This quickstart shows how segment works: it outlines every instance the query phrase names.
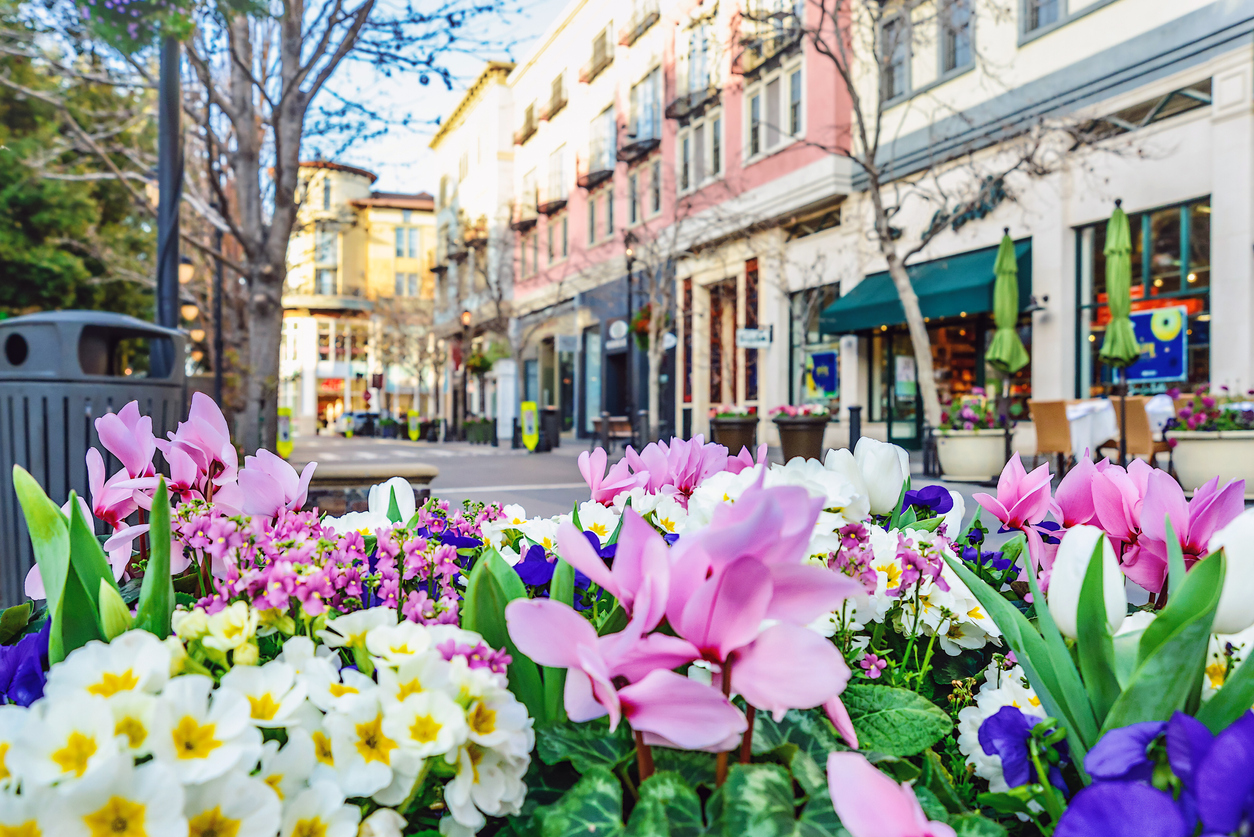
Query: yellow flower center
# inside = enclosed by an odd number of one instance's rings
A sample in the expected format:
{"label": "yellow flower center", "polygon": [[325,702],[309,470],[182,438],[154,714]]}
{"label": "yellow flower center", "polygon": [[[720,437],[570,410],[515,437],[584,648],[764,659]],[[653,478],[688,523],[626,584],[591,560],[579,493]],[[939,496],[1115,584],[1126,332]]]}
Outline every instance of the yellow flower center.
{"label": "yellow flower center", "polygon": [[588,530],[596,534],[600,537],[605,537],[609,535],[608,528],[604,523],[595,522],[589,525]]}
{"label": "yellow flower center", "polygon": [[196,759],[205,758],[223,743],[215,738],[215,724],[198,724],[196,720],[190,716],[184,716],[174,729],[172,734],[177,757],[181,759]]}
{"label": "yellow flower center", "polygon": [[97,744],[94,738],[83,734],[77,731],[72,731],[69,736],[64,746],[51,754],[52,761],[58,765],[64,773],[73,773],[80,778],[85,772],[88,762],[97,750]]}
{"label": "yellow flower center", "polygon": [[1039,698],[1034,695],[1029,698],[1029,703],[1034,707],[1040,707],[1040,702]]}
{"label": "yellow flower center", "polygon": [[386,764],[390,761],[390,751],[398,746],[397,743],[386,737],[381,730],[382,714],[370,721],[357,724],[355,728],[357,736],[356,749],[367,763],[374,761]]}
{"label": "yellow flower center", "polygon": [[423,688],[419,679],[415,677],[408,681],[398,685],[397,700],[402,701],[410,695],[420,693]]}
{"label": "yellow flower center", "polygon": [[210,810],[205,811],[189,819],[189,837],[237,837],[241,826],[241,821],[224,816],[218,806]]}
{"label": "yellow flower center", "polygon": [[0,781],[10,778],[12,774],[7,767],[7,754],[10,746],[9,742],[0,742]]}
{"label": "yellow flower center", "polygon": [[1206,667],[1205,671],[1212,689],[1219,689],[1225,682],[1227,670],[1225,663],[1221,662],[1217,662],[1211,664]]}
{"label": "yellow flower center", "polygon": [[357,694],[359,690],[349,685],[338,683],[332,683],[329,687],[329,691],[333,697],[341,697],[347,694]]}
{"label": "yellow flower center", "polygon": [[148,837],[144,827],[145,817],[145,805],[113,795],[98,811],[83,817],[83,821],[89,830],[91,837]]}
{"label": "yellow flower center", "polygon": [[280,801],[284,800],[284,795],[280,786],[283,778],[283,774],[273,774],[265,777],[263,781],[275,792]]}
{"label": "yellow flower center", "polygon": [[478,766],[482,760],[484,753],[479,747],[472,743],[467,745],[467,752],[471,765],[474,784],[478,784],[480,780]]}
{"label": "yellow flower center", "polygon": [[546,536],[542,540],[542,545],[545,549],[550,551],[554,548],[554,544],[550,537]]}
{"label": "yellow flower center", "polygon": [[119,719],[116,723],[114,732],[115,736],[126,736],[130,748],[135,749],[141,746],[146,739],[147,733],[146,726],[138,719],[130,716]]}
{"label": "yellow flower center", "polygon": [[658,525],[670,533],[674,533],[676,526],[675,522],[667,518],[660,518],[658,521]]}
{"label": "yellow flower center", "polygon": [[103,672],[100,681],[88,687],[87,691],[91,694],[103,697],[110,697],[119,692],[130,691],[136,688],[139,682],[138,678],[130,668],[120,674],[109,672]]}
{"label": "yellow flower center", "polygon": [[479,735],[486,735],[492,733],[495,729],[495,718],[496,712],[481,702],[476,704],[467,717],[468,725],[473,732]]}
{"label": "yellow flower center", "polygon": [[418,743],[425,744],[435,741],[442,727],[432,716],[416,716],[409,730],[412,739]]}
{"label": "yellow flower center", "polygon": [[41,837],[42,833],[38,826],[37,820],[29,820],[23,823],[14,825],[8,825],[0,824],[0,837]]}
{"label": "yellow flower center", "polygon": [[877,567],[876,569],[885,573],[887,577],[887,586],[890,588],[897,587],[901,576],[901,570],[896,564],[890,563],[883,566]]}
{"label": "yellow flower center", "polygon": [[299,820],[292,831],[292,837],[326,837],[327,831],[327,825],[319,818]]}
{"label": "yellow flower center", "polygon": [[312,739],[315,745],[315,754],[318,761],[329,766],[334,766],[331,743],[327,735],[323,731],[319,730],[312,733]]}
{"label": "yellow flower center", "polygon": [[981,610],[976,606],[971,609],[967,612],[967,616],[973,619],[980,620],[985,618]]}
{"label": "yellow flower center", "polygon": [[269,693],[265,693],[259,697],[248,696],[251,709],[251,717],[255,720],[268,721],[273,719],[280,707],[279,703],[275,701]]}

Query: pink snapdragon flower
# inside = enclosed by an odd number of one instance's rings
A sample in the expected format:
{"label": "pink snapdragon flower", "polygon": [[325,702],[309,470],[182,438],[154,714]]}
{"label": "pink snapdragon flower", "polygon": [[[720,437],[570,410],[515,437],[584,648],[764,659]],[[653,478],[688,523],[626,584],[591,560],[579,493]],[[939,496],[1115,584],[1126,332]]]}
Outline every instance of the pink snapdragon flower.
{"label": "pink snapdragon flower", "polygon": [[954,837],[956,831],[947,824],[929,820],[909,785],[898,783],[875,767],[859,752],[836,752],[829,755],[827,766],[829,789],[835,811],[845,829],[854,837]]}
{"label": "pink snapdragon flower", "polygon": [[610,505],[619,493],[644,485],[645,476],[631,474],[626,460],[621,460],[606,472],[607,453],[604,448],[597,447],[593,452],[582,452],[578,458],[578,467],[590,490],[592,501]]}

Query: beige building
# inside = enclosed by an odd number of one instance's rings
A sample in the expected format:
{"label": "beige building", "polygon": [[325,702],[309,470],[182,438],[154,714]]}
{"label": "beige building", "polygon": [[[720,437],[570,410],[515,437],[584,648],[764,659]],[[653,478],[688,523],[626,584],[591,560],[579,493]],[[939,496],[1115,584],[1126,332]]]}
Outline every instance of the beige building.
{"label": "beige building", "polygon": [[433,198],[428,193],[404,194],[371,191],[376,175],[361,168],[320,160],[300,164],[300,206],[288,253],[288,272],[285,283],[280,406],[291,407],[295,431],[310,434],[348,411],[365,411],[402,418],[410,408],[428,412],[424,367],[434,288],[435,230]]}

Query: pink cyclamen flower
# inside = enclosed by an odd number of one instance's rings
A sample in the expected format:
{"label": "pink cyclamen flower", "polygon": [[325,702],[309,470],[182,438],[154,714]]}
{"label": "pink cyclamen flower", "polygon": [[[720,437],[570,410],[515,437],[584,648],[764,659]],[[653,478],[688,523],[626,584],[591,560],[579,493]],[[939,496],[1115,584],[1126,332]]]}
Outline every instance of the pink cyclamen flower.
{"label": "pink cyclamen flower", "polygon": [[578,458],[578,467],[590,489],[592,501],[610,505],[618,494],[643,485],[646,479],[641,475],[631,475],[627,460],[622,460],[613,466],[606,472],[607,455],[605,449],[599,447],[590,453],[586,451],[582,452]]}
{"label": "pink cyclamen flower", "polygon": [[648,445],[638,453],[629,446],[625,458],[634,473],[643,479],[642,485],[649,493],[657,493],[666,489],[673,491],[682,505],[686,505],[687,499],[699,484],[712,475],[725,470],[728,460],[726,447],[715,444],[707,444],[701,434],[690,440],[672,438],[670,442],[656,442]]}
{"label": "pink cyclamen flower", "polygon": [[157,445],[153,434],[151,417],[140,415],[138,401],[130,401],[117,414],[108,413],[97,418],[94,423],[102,445],[121,462],[128,475],[132,478],[148,476],[153,473],[152,461]]}
{"label": "pink cyclamen flower", "polygon": [[206,495],[217,492],[217,487],[235,483],[238,467],[237,453],[230,440],[230,435],[225,419],[216,403],[203,393],[197,392],[193,394],[188,420],[179,423],[175,431],[167,434],[170,441],[157,440],[156,445],[164,454],[170,448],[177,448],[188,454],[196,465],[200,475],[200,487]]}
{"label": "pink cyclamen flower", "polygon": [[872,653],[868,653],[863,658],[859,664],[869,679],[878,679],[887,666],[887,662],[883,659]]}
{"label": "pink cyclamen flower", "polygon": [[1148,484],[1141,510],[1141,524],[1140,549],[1134,562],[1125,562],[1124,571],[1127,576],[1151,592],[1160,593],[1168,568],[1166,521],[1169,517],[1182,551],[1186,567],[1190,568],[1207,553],[1211,537],[1239,515],[1244,510],[1244,480],[1233,480],[1220,490],[1217,476],[1197,490],[1191,500],[1186,502],[1183,491],[1178,483],[1163,471],[1156,470],[1148,476]]}
{"label": "pink cyclamen flower", "polygon": [[1093,496],[1093,482],[1098,474],[1097,468],[1087,456],[1081,456],[1075,466],[1062,479],[1055,494],[1051,511],[1056,519],[1064,528],[1091,523],[1096,515]]}
{"label": "pink cyclamen flower", "polygon": [[124,469],[106,480],[104,476],[105,468],[102,456],[96,448],[90,448],[86,455],[89,488],[92,498],[92,513],[97,517],[115,529],[124,525],[124,520],[138,508],[130,488],[120,484],[128,481],[129,476]]}
{"label": "pink cyclamen flower", "polygon": [[733,457],[728,457],[725,470],[737,475],[745,470],[768,462],[767,455],[768,447],[766,443],[762,443],[757,447],[756,461],[747,448],[743,446],[740,453]]}
{"label": "pink cyclamen flower", "polygon": [[[574,568],[602,587],[619,601],[630,616],[640,619],[644,630],[651,630],[661,621],[666,605],[669,587],[670,562],[668,546],[656,530],[628,506],[622,514],[622,523],[612,570],[608,567],[584,535],[572,523],[564,522],[560,525],[557,536],[558,554]],[[649,612],[636,613],[633,607],[644,585],[650,586]]]}
{"label": "pink cyclamen flower", "polygon": [[973,494],[974,499],[1001,522],[1006,529],[1021,529],[1041,522],[1049,510],[1051,480],[1048,462],[1029,473],[1025,471],[1020,456],[1016,453],[1003,470],[999,478],[996,498],[984,492]]}
{"label": "pink cyclamen flower", "polygon": [[854,837],[954,837],[955,831],[949,825],[929,820],[909,785],[901,785],[877,769],[862,754],[851,752],[836,752],[829,755],[827,767],[830,794],[835,811],[844,827]]}
{"label": "pink cyclamen flower", "polygon": [[245,467],[238,472],[238,483],[244,495],[244,514],[274,517],[284,510],[299,510],[306,501],[309,483],[317,463],[312,461],[306,465],[300,474],[284,459],[262,448],[256,455],[245,457]]}

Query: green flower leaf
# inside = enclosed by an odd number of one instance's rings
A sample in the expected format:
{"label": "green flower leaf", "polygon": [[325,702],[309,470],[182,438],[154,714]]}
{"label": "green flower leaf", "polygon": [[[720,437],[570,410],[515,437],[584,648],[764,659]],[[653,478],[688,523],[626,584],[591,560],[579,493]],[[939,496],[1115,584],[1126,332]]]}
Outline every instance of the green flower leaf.
{"label": "green flower leaf", "polygon": [[950,818],[949,823],[954,829],[956,837],[1007,837],[1008,832],[1002,825],[978,813],[969,813],[956,816]]}
{"label": "green flower leaf", "polygon": [[512,658],[508,668],[509,688],[524,705],[539,727],[549,720],[545,710],[544,691],[539,669],[533,661],[517,649],[509,636],[505,620],[504,609],[510,601],[527,596],[521,580],[494,548],[484,551],[470,572],[461,611],[463,628],[479,633],[492,648],[505,648]]}
{"label": "green flower leaf", "polygon": [[853,723],[861,748],[900,757],[916,755],[930,747],[951,731],[953,723],[945,712],[925,698],[909,690],[887,686],[858,684],[849,686],[841,696]]}
{"label": "green flower leaf", "polygon": [[716,756],[708,752],[679,750],[654,746],[652,750],[655,768],[660,773],[664,771],[678,773],[689,786],[696,787],[703,785],[711,789],[715,787],[716,771]]}
{"label": "green flower leaf", "polygon": [[794,709],[788,711],[780,722],[775,722],[770,712],[755,712],[753,750],[754,755],[761,755],[789,743],[794,744],[825,770],[828,753],[832,751],[849,749],[821,709],[799,710]]}
{"label": "green flower leaf", "polygon": [[29,601],[24,603],[7,608],[0,615],[0,645],[11,645],[25,629],[29,623],[33,605]]}
{"label": "green flower leaf", "polygon": [[536,741],[538,754],[545,764],[554,765],[562,761],[569,761],[579,773],[586,774],[598,768],[611,770],[629,759],[635,751],[630,729],[622,722],[614,732],[610,732],[608,719],[602,718],[588,723],[559,723],[537,730]]}
{"label": "green flower leaf", "polygon": [[705,832],[700,800],[696,792],[679,774],[665,771],[656,773],[640,785],[640,798],[633,810],[627,826],[626,837],[701,837]]}
{"label": "green flower leaf", "polygon": [[731,766],[726,781],[710,800],[711,833],[728,837],[792,837],[797,827],[795,812],[796,806],[790,774],[780,766],[772,764],[737,764]]}
{"label": "green flower leaf", "polygon": [[1121,688],[1117,676],[1114,644],[1108,625],[1104,591],[1104,577],[1103,555],[1106,538],[1099,537],[1092,554],[1082,583],[1077,610],[1077,648],[1080,667],[1096,720],[1101,723],[1120,694]]}
{"label": "green flower leaf", "polygon": [[542,821],[541,837],[617,837],[624,832],[622,804],[622,789],[618,778],[605,769],[597,768],[584,775],[577,784],[555,804],[537,812]]}
{"label": "green flower leaf", "polygon": [[149,560],[144,573],[134,624],[136,628],[149,631],[163,640],[172,634],[171,622],[174,605],[174,592],[171,571],[171,534],[169,496],[164,478],[160,478],[157,489],[153,497],[148,536],[149,546]]}

